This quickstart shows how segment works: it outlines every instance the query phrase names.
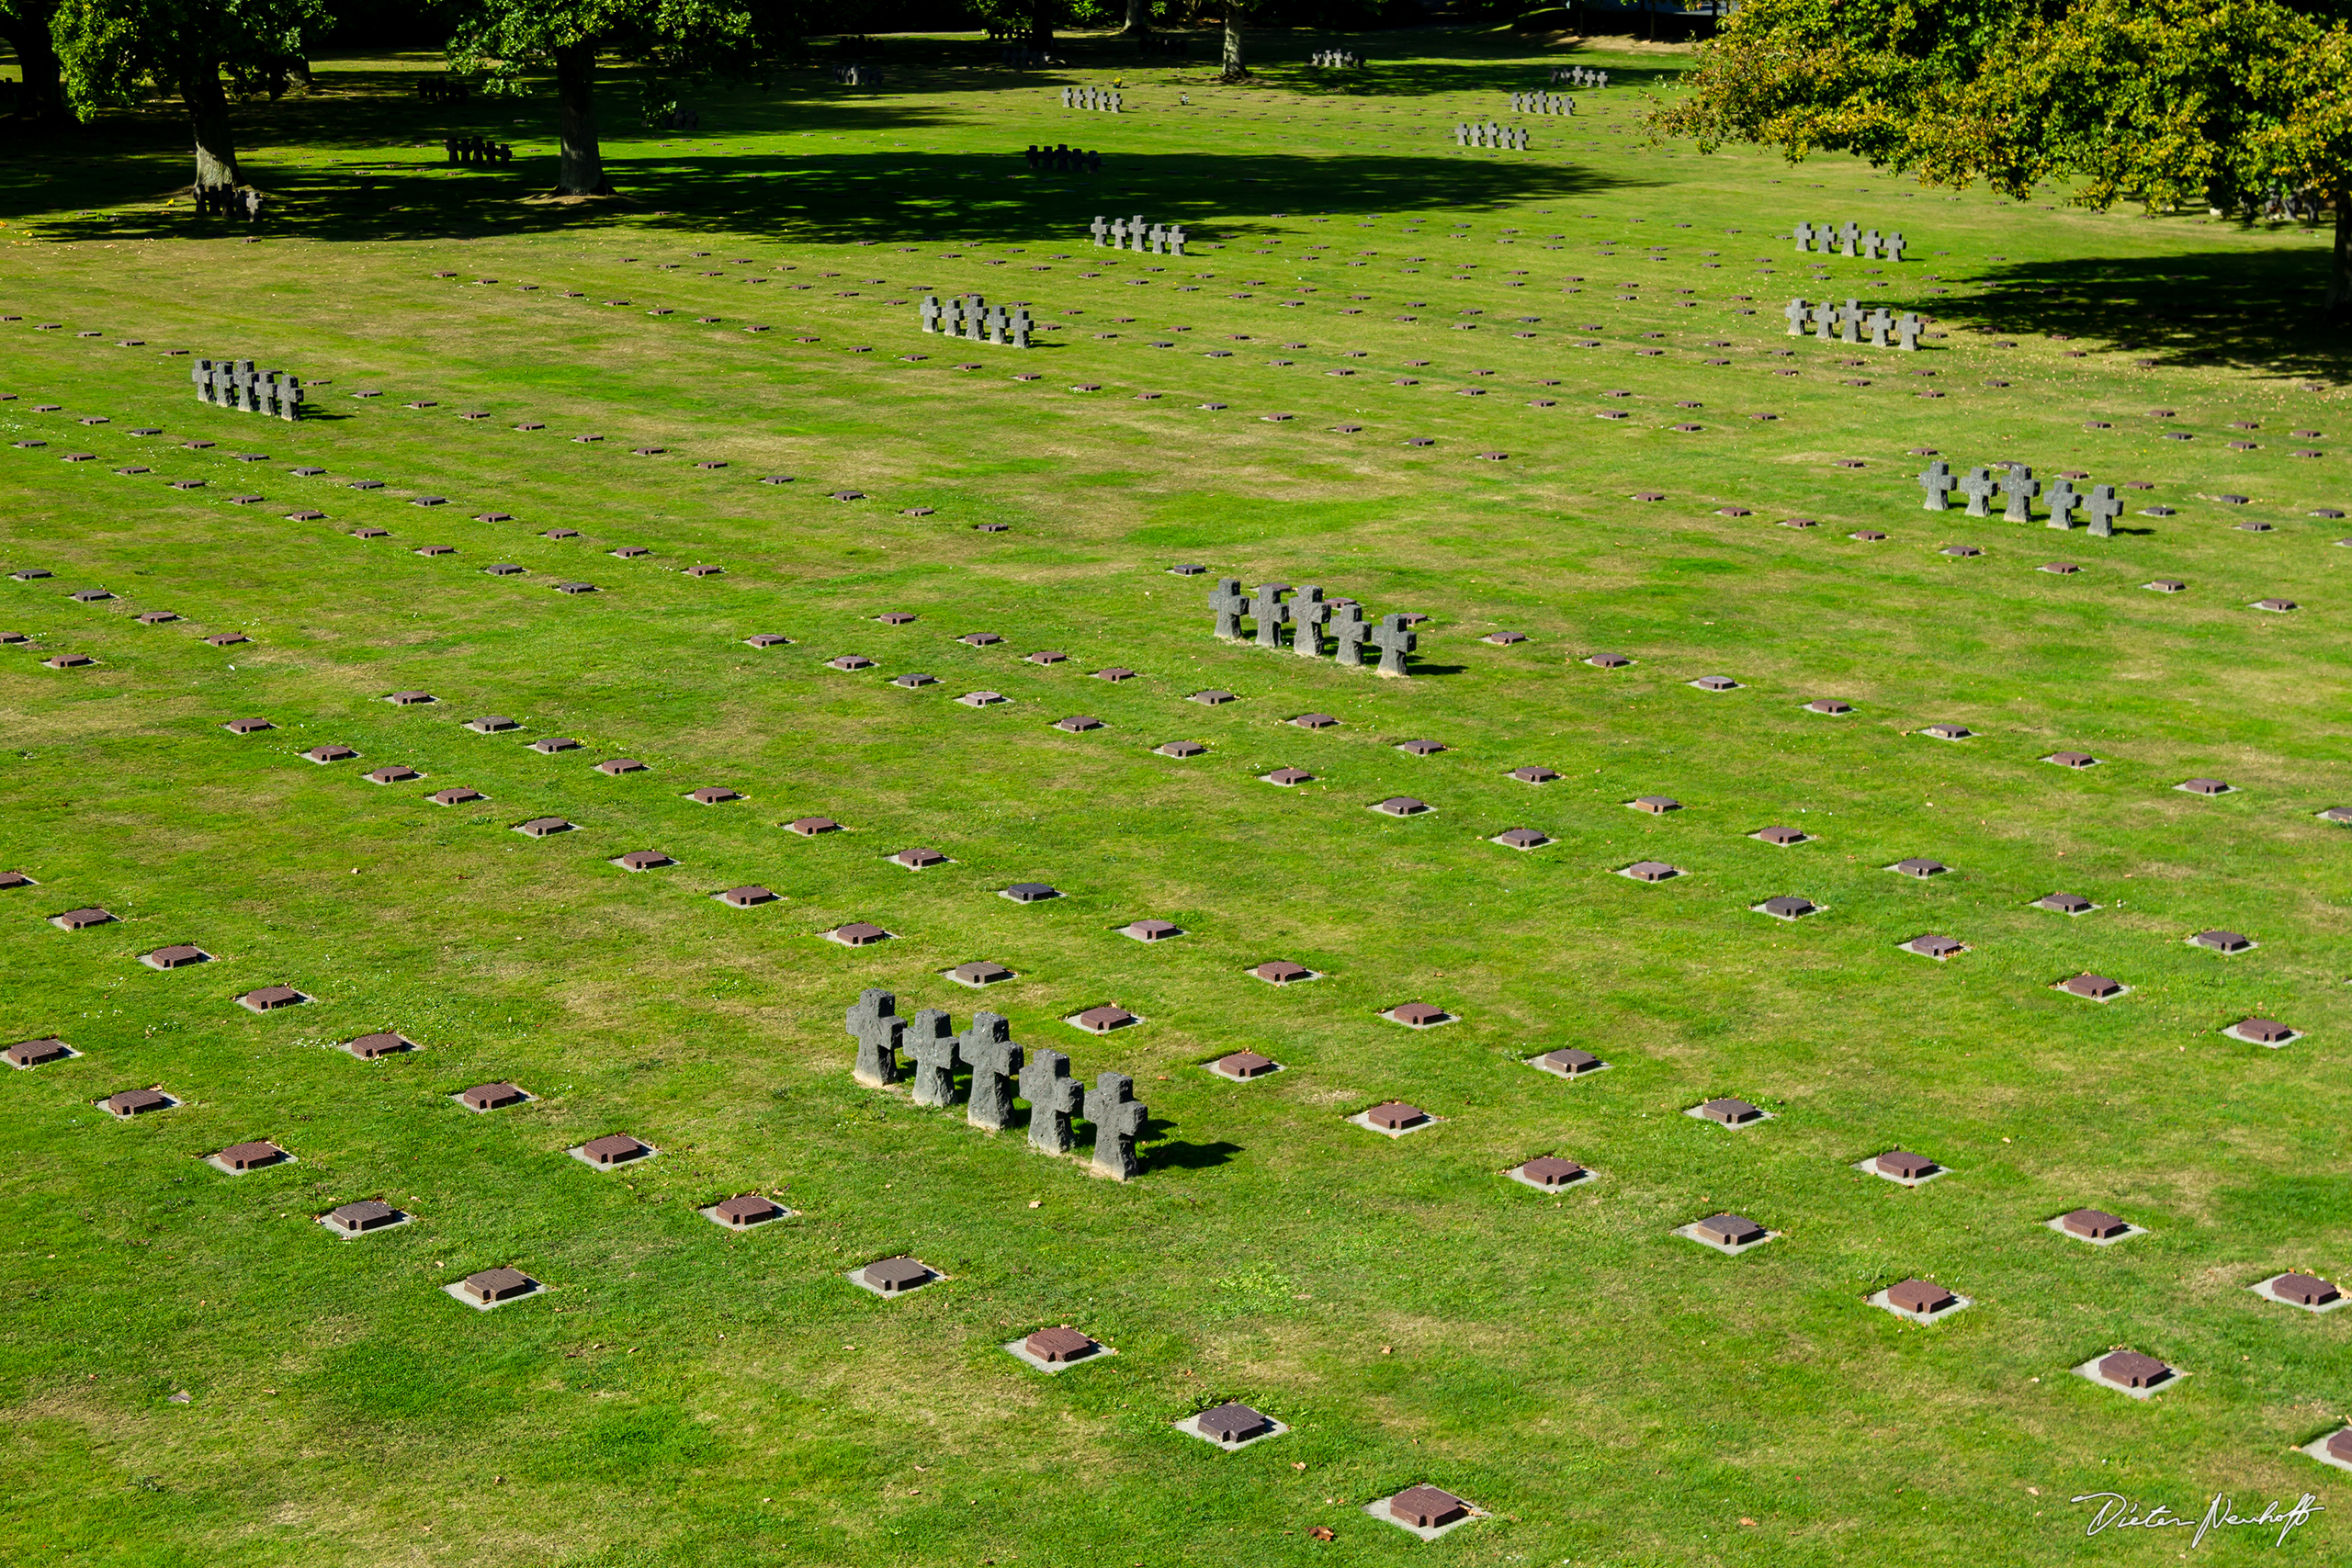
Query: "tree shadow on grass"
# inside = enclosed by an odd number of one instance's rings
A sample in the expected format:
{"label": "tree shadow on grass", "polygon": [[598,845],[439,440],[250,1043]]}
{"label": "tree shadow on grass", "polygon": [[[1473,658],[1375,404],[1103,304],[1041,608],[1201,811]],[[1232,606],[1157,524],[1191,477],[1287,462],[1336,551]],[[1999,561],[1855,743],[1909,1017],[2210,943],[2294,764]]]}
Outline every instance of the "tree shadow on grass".
{"label": "tree shadow on grass", "polygon": [[1984,293],[1936,307],[1954,325],[1991,333],[2062,335],[2087,352],[2106,346],[2139,355],[2152,368],[2222,367],[2256,375],[2343,382],[2352,371],[2352,337],[2324,322],[2324,307],[2332,261],[2328,248],[2315,244],[2307,250],[2209,252],[2158,257],[2099,257],[2012,265],[1984,276]]}
{"label": "tree shadow on grass", "polygon": [[[1197,1143],[1180,1141],[1138,1143],[1138,1158],[1146,1175],[1163,1169],[1205,1169],[1228,1163],[1243,1151],[1242,1146],[1229,1142]],[[1155,1122],[1152,1130],[1158,1132],[1160,1125]]]}

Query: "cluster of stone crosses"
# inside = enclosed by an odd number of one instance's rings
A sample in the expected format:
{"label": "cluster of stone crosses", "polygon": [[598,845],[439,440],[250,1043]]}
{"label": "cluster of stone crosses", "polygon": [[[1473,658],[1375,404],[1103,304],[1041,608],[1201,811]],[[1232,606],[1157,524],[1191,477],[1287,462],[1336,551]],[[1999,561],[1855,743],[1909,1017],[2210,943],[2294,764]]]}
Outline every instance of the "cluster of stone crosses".
{"label": "cluster of stone crosses", "polygon": [[1130,250],[1143,254],[1182,256],[1185,254],[1185,246],[1192,237],[1181,225],[1148,223],[1139,214],[1125,220],[1096,215],[1089,228],[1093,246]]}
{"label": "cluster of stone crosses", "polygon": [[1025,305],[988,306],[982,296],[973,295],[950,297],[943,303],[936,295],[925,295],[917,308],[925,333],[944,333],[971,341],[1028,349],[1034,326]]}
{"label": "cluster of stone crosses", "polygon": [[1458,146],[1520,151],[1530,150],[1529,133],[1524,127],[1502,127],[1492,122],[1476,123],[1456,123],[1454,133]]}
{"label": "cluster of stone crosses", "polygon": [[1114,113],[1124,112],[1124,93],[1114,89],[1065,85],[1061,90],[1062,107],[1066,109],[1084,109]]}
{"label": "cluster of stone crosses", "polygon": [[1032,143],[1026,150],[1027,165],[1034,170],[1100,174],[1102,164],[1101,152],[1069,148],[1064,144],[1056,144],[1049,148]]}
{"label": "cluster of stone crosses", "polygon": [[452,164],[505,164],[513,162],[513,149],[511,145],[493,142],[478,136],[446,139],[444,144],[447,162]]}
{"label": "cluster of stone crosses", "polygon": [[884,83],[884,76],[878,68],[861,62],[834,63],[830,69],[835,84],[860,88],[878,87]]}
{"label": "cluster of stone crosses", "polygon": [[[1328,625],[1337,663],[1344,667],[1363,667],[1363,648],[1368,643],[1378,651],[1377,674],[1402,679],[1409,674],[1405,659],[1418,649],[1417,636],[1410,628],[1422,615],[1392,613],[1375,623],[1367,621],[1362,605],[1351,598],[1327,600],[1319,585],[1261,584],[1254,596],[1242,594],[1238,579],[1221,578],[1207,602],[1215,615],[1215,637],[1226,641],[1250,641],[1263,649],[1283,649],[1281,632],[1285,624],[1294,628],[1288,649],[1306,658],[1322,657],[1324,627]],[[1254,637],[1245,637],[1240,624],[1245,616],[1253,622]]]}
{"label": "cluster of stone crosses", "polygon": [[[967,1122],[993,1133],[1014,1125],[1016,1095],[1030,1104],[1027,1140],[1032,1147],[1057,1156],[1070,1155],[1076,1146],[1072,1118],[1080,1115],[1095,1131],[1091,1168],[1096,1174],[1125,1182],[1141,1173],[1134,1147],[1148,1121],[1148,1108],[1134,1098],[1132,1077],[1105,1070],[1091,1090],[1070,1076],[1069,1057],[1047,1047],[1027,1048],[1011,1039],[1009,1020],[991,1011],[975,1011],[968,1028],[957,1033],[945,1010],[922,1009],[908,1019],[898,1016],[895,993],[870,987],[846,1013],[846,1031],[858,1043],[853,1078],[868,1088],[889,1088],[904,1076],[897,1053],[904,1049],[914,1068],[910,1094],[914,1104],[948,1110],[965,1097]],[[969,1073],[968,1096],[957,1087],[958,1069]]]}
{"label": "cluster of stone crosses", "polygon": [[1609,85],[1609,72],[1581,67],[1555,68],[1551,74],[1551,82],[1555,85],[1567,85],[1594,89],[1605,89]]}
{"label": "cluster of stone crosses", "polygon": [[1898,317],[1884,307],[1865,310],[1859,299],[1849,299],[1841,304],[1828,299],[1811,303],[1798,297],[1781,312],[1789,322],[1785,335],[1804,336],[1808,324],[1819,342],[1860,345],[1862,330],[1870,331],[1870,346],[1917,352],[1926,324],[1915,311]]}
{"label": "cluster of stone crosses", "polygon": [[1836,254],[1846,257],[1902,262],[1907,243],[1898,231],[1882,237],[1877,230],[1862,231],[1857,223],[1849,220],[1839,226],[1798,223],[1791,234],[1799,254]]}
{"label": "cluster of stone crosses", "polygon": [[[2125,509],[2113,485],[2097,485],[2086,494],[2075,491],[2069,478],[2052,481],[2046,492],[2027,464],[2010,463],[1974,468],[1956,481],[1947,461],[1938,457],[1917,479],[1925,494],[1923,510],[1942,512],[1949,509],[1947,498],[1956,489],[1966,498],[1965,516],[1990,517],[1989,502],[1997,493],[2007,495],[2004,520],[2022,523],[2033,521],[2032,500],[2041,495],[2048,510],[2047,527],[2071,531],[2077,508],[2085,513],[2091,537],[2112,537],[2114,521]],[[2005,470],[1997,479],[1993,474],[1994,467]]]}
{"label": "cluster of stone crosses", "polygon": [[303,385],[298,377],[281,370],[256,370],[255,361],[196,358],[189,372],[199,400],[227,409],[276,416],[288,421],[300,421],[305,408]]}
{"label": "cluster of stone crosses", "polygon": [[423,77],[418,80],[417,86],[419,96],[428,103],[463,103],[469,100],[469,89],[464,82],[447,78]]}
{"label": "cluster of stone crosses", "polygon": [[1576,112],[1576,101],[1572,96],[1549,93],[1513,92],[1510,97],[1511,112],[1543,115],[1573,116]]}
{"label": "cluster of stone crosses", "polygon": [[214,185],[194,186],[191,202],[198,215],[231,217],[253,222],[259,219],[264,200],[262,193],[248,186]]}
{"label": "cluster of stone crosses", "polygon": [[1323,50],[1309,52],[1308,61],[1309,66],[1325,69],[1360,69],[1365,63],[1363,56],[1347,50]]}

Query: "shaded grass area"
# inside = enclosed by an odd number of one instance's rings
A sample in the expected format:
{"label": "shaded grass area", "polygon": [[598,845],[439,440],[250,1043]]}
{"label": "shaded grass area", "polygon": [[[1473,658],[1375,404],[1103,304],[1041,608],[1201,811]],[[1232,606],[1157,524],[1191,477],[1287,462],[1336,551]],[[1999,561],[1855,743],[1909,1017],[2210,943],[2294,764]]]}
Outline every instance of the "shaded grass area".
{"label": "shaded grass area", "polygon": [[[957,200],[948,244],[888,232],[865,197],[896,152],[830,152],[806,205],[672,195],[552,219],[430,175],[404,232],[291,217],[257,246],[44,209],[11,260],[5,436],[5,550],[4,630],[6,857],[40,885],[0,895],[9,1039],[57,1031],[85,1055],[0,1081],[16,1161],[0,1186],[13,1333],[4,1340],[13,1550],[33,1561],[510,1562],[1385,1561],[1402,1546],[1358,1506],[1427,1480],[1495,1514],[1436,1548],[1469,1561],[1848,1562],[1858,1551],[2071,1561],[2076,1493],[2333,1495],[2290,1446],[2331,1428],[2345,1316],[2290,1314],[2242,1288],[2286,1267],[2340,1272],[2341,852],[2340,611],[2336,462],[2287,455],[2338,400],[2207,359],[2143,372],[2098,330],[2008,350],[1960,332],[1912,357],[1783,339],[1776,297],[1823,290],[1764,236],[1822,202],[1769,159],[1638,150],[1613,97],[1566,152],[1514,163],[1364,157],[1349,125],[1280,127],[1309,152],[1237,153],[1238,112],[1114,126],[1159,191],[1225,247],[1162,275],[1079,247],[1080,197]],[[868,984],[1134,1076],[1152,1111],[1146,1180],[1121,1189],[849,1080],[841,1010]],[[2262,237],[2068,215],[2021,243],[2007,207],[1915,198],[1841,165],[1841,211],[1900,210],[1925,261],[1887,276],[1838,262],[1826,287],[1997,325],[2005,279],[2199,274],[2249,288],[2302,258]],[[961,92],[878,105],[795,96],[650,164],[763,169],[796,134],[902,135],[949,170],[1078,130],[1033,95],[977,112]],[[1409,683],[1216,643],[1187,560],[1430,614]],[[1919,512],[1912,446],[2155,485],[2115,540]],[[885,296],[1017,286],[1068,331],[1030,356],[924,338]],[[197,405],[167,346],[296,366],[339,417],[288,427]],[[2064,1372],[2122,1343],[2194,1374],[2143,1406]],[[1224,1398],[1256,1404],[1297,1429],[1225,1456],[1168,1425]],[[1046,1381],[997,1347],[1068,1321],[1121,1353]],[[1978,1300],[1947,1324],[1904,1325],[1861,1298],[1921,1274]],[[547,1293],[478,1315],[436,1287],[497,1263],[532,1272]],[[1734,1260],[1669,1235],[1723,1207],[1785,1234]],[[739,1190],[781,1191],[798,1218],[733,1236],[692,1210]],[[839,1275],[905,1251],[950,1278],[888,1303]],[[345,1243],[310,1216],[367,1195],[412,1210],[413,1224]],[[2039,1223],[2089,1202],[2152,1233],[2095,1250]],[[1600,1180],[1555,1199],[1500,1174],[1540,1153],[1583,1160]],[[1953,1171],[1909,1192],[1849,1168],[1900,1145]],[[1395,1096],[1446,1119],[1392,1143],[1343,1118]],[[607,1175],[561,1151],[619,1130],[663,1152]],[[256,1136],[296,1160],[232,1179],[197,1156]],[[346,150],[286,140],[266,156],[322,189]],[[89,1101],[152,1082],[187,1103],[118,1124]],[[539,1098],[477,1118],[447,1096],[509,1077]],[[1613,1066],[1570,1084],[1521,1059],[1572,1043]],[[1723,1093],[1775,1113],[1736,1133],[1680,1114]],[[2252,1013],[2308,1032],[2275,1053],[2217,1033]],[[1058,1021],[1108,1000],[1147,1021],[1098,1041]],[[1288,1070],[1235,1086],[1200,1064],[1247,1046]],[[364,1066],[334,1045],[385,1027],[423,1048]],[[2084,968],[2134,987],[2104,1008],[2049,988]],[[939,972],[980,957],[1020,976],[976,997]],[[255,1018],[230,998],[276,982],[317,999]],[[1419,998],[1462,1021],[1415,1033],[1375,1015]],[[186,940],[217,961],[158,975],[135,955]],[[1328,976],[1279,991],[1243,972],[1274,956]],[[2262,943],[2227,959],[2180,940],[2220,924]],[[1783,926],[1747,907],[1793,891],[1826,912]],[[1940,966],[1897,949],[1929,931],[1972,948]],[[854,952],[818,934],[856,919],[899,934]],[[66,934],[42,917],[88,902],[121,922]],[[2061,886],[2104,907],[2074,921],[2029,906]],[[1188,933],[1147,948],[1114,929],[1149,916]],[[707,895],[752,880],[783,897],[740,911]],[[1612,874],[1647,857],[1689,874],[1648,887]],[[1363,809],[1398,793],[1438,808],[1402,822]],[[1024,908],[994,895],[1032,878],[1066,897]],[[607,860],[646,847],[680,863],[633,876]],[[1525,824],[1555,841],[1521,856],[1487,840]],[[886,857],[921,843],[953,863],[915,874]],[[778,824],[817,812],[848,829],[804,841]],[[547,812],[580,826],[543,841],[507,829]],[[2107,760],[2079,775],[2038,760],[2069,745]],[[1783,821],[1816,835],[1785,851],[1747,836]],[[1923,853],[1953,868],[1925,883],[1883,869]],[[2209,801],[2170,788],[2202,773],[2239,786]],[[1440,103],[1416,136],[1493,104]]]}

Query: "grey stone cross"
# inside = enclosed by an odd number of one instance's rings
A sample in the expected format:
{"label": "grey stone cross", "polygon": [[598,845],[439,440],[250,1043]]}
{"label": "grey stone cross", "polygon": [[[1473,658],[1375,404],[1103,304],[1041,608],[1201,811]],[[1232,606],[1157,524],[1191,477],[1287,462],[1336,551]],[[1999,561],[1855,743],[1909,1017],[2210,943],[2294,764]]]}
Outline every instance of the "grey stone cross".
{"label": "grey stone cross", "polygon": [[1813,308],[1812,318],[1816,340],[1822,343],[1832,342],[1838,312],[1834,301],[1824,300]]}
{"label": "grey stone cross", "polygon": [[2045,500],[2051,513],[2046,527],[2070,531],[2073,525],[2070,513],[2083,502],[2084,497],[2074,491],[2070,482],[2060,479],[2050,485]]}
{"label": "grey stone cross", "polygon": [[1134,1099],[1131,1077],[1113,1071],[1100,1074],[1096,1088],[1084,1095],[1084,1116],[1096,1129],[1091,1167],[1096,1173],[1122,1181],[1132,1179],[1140,1170],[1135,1153],[1135,1143],[1148,1118],[1147,1107]]}
{"label": "grey stone cross", "polygon": [[1905,242],[1904,237],[1899,231],[1889,234],[1884,243],[1885,259],[1899,263],[1904,259],[1903,253],[1905,247]]}
{"label": "grey stone cross", "polygon": [[1955,484],[1947,461],[1939,458],[1932,461],[1925,471],[1917,477],[1917,482],[1925,491],[1924,510],[1943,511],[1948,509],[1946,498]]}
{"label": "grey stone cross", "polygon": [[[1127,226],[1124,219],[1113,218],[1107,228],[1109,248],[1125,249],[1127,231]],[[1098,236],[1097,244],[1102,243],[1102,239]]]}
{"label": "grey stone cross", "polygon": [[916,1104],[944,1109],[953,1104],[956,1095],[956,1070],[960,1062],[957,1039],[954,1032],[950,1014],[943,1010],[926,1009],[919,1010],[908,1023],[902,1045],[917,1066],[910,1098]]}
{"label": "grey stone cross", "polygon": [[1262,585],[1250,602],[1249,613],[1256,622],[1256,646],[1273,649],[1280,647],[1280,628],[1288,617],[1289,606],[1282,600],[1280,590]]}
{"label": "grey stone cross", "polygon": [[1797,252],[1802,254],[1810,252],[1814,231],[1809,223],[1800,222],[1794,228],[1792,235]]}
{"label": "grey stone cross", "polygon": [[1838,234],[1842,243],[1841,254],[1851,259],[1856,254],[1856,243],[1860,231],[1858,224],[1850,220],[1843,225]]}
{"label": "grey stone cross", "polygon": [[1863,256],[1869,259],[1876,259],[1881,241],[1880,232],[1874,229],[1866,231],[1861,238],[1860,244]]}
{"label": "grey stone cross", "polygon": [[1377,673],[1385,677],[1405,678],[1408,673],[1405,662],[1405,656],[1417,650],[1417,637],[1408,626],[1402,614],[1384,616],[1369,639],[1381,650]]}
{"label": "grey stone cross", "polygon": [[846,1011],[846,1030],[859,1043],[854,1073],[854,1080],[867,1087],[883,1088],[898,1080],[899,1067],[896,1054],[903,1031],[903,1021],[895,1016],[895,995],[888,990],[870,988],[862,992],[859,1001]]}
{"label": "grey stone cross", "polygon": [[1030,334],[1033,324],[1026,307],[1016,305],[1012,314],[1008,329],[1012,344],[1017,348],[1025,349],[1030,346]]}
{"label": "grey stone cross", "polygon": [[1889,348],[1888,332],[1893,323],[1891,312],[1883,307],[1870,312],[1867,323],[1871,333],[1871,347],[1882,349]]}
{"label": "grey stone cross", "polygon": [[1287,609],[1294,629],[1292,649],[1305,658],[1317,658],[1322,653],[1320,626],[1331,617],[1332,606],[1323,600],[1323,591],[1319,586],[1309,584],[1301,587]]}
{"label": "grey stone cross", "polygon": [[1978,468],[1971,470],[1961,481],[1958,487],[1968,498],[1965,515],[1979,517],[1989,517],[1988,500],[1999,489],[1987,468]]}
{"label": "grey stone cross", "polygon": [[1012,1124],[1015,1081],[1023,1069],[1023,1047],[1011,1041],[1009,1021],[994,1012],[976,1011],[969,1027],[957,1039],[958,1051],[972,1075],[967,1122],[991,1131],[1001,1130]]}
{"label": "grey stone cross", "polygon": [[942,312],[937,296],[926,294],[920,303],[919,311],[923,332],[927,333],[936,333]]}
{"label": "grey stone cross", "polygon": [[1839,312],[1839,331],[1840,340],[1847,344],[1859,344],[1858,329],[1863,319],[1863,313],[1857,299],[1849,299]]}
{"label": "grey stone cross", "polygon": [[1220,578],[1216,589],[1208,596],[1208,604],[1216,616],[1215,636],[1225,640],[1240,640],[1239,617],[1248,612],[1250,601],[1240,591],[1239,579]]}
{"label": "grey stone cross", "polygon": [[199,401],[209,402],[212,401],[211,389],[212,361],[199,357],[193,362],[190,371],[190,378],[196,388]]}
{"label": "grey stone cross", "polygon": [[1021,1095],[1031,1103],[1028,1141],[1032,1146],[1052,1155],[1065,1155],[1074,1147],[1070,1116],[1080,1106],[1083,1092],[1080,1084],[1070,1077],[1069,1057],[1048,1048],[1040,1048],[1031,1055],[1019,1076]]}
{"label": "grey stone cross", "polygon": [[1922,322],[1916,313],[1905,313],[1895,324],[1900,338],[1899,348],[1905,351],[1917,351],[1918,347],[1918,339],[1922,330]]}
{"label": "grey stone cross", "polygon": [[2030,467],[2023,465],[2012,465],[2001,486],[2007,498],[2004,520],[2015,522],[2030,522],[2031,518],[2030,500],[2041,492],[2041,486],[2033,477]]}
{"label": "grey stone cross", "polygon": [[1785,335],[1804,336],[1810,308],[1805,299],[1794,299],[1782,313],[1789,322]]}
{"label": "grey stone cross", "polygon": [[1335,641],[1335,660],[1340,667],[1360,668],[1363,662],[1362,649],[1371,636],[1372,628],[1365,619],[1362,606],[1355,604],[1332,606],[1331,632]]}
{"label": "grey stone cross", "polygon": [[2096,486],[2083,508],[2088,518],[2088,534],[2096,537],[2112,537],[2112,522],[2123,512],[2123,504],[2116,496],[2114,487],[2110,485]]}

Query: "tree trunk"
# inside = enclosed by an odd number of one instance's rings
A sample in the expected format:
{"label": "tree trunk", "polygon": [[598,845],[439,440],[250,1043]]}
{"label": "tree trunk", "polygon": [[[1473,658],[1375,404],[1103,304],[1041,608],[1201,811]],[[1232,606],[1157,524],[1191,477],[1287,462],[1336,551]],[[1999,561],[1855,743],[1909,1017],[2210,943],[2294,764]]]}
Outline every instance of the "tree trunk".
{"label": "tree trunk", "polygon": [[1123,30],[1125,35],[1138,37],[1150,35],[1151,29],[1151,0],[1127,0],[1125,24]]}
{"label": "tree trunk", "polygon": [[603,170],[593,96],[595,48],[584,40],[555,51],[560,107],[560,169],[556,194],[572,196],[614,194]]}
{"label": "tree trunk", "polygon": [[1233,82],[1247,79],[1250,74],[1244,59],[1244,31],[1246,13],[1240,0],[1226,0],[1223,35],[1221,81]]}
{"label": "tree trunk", "polygon": [[2340,322],[2352,318],[2352,187],[2340,187],[2329,193],[2335,208],[2335,234],[2332,274],[2325,311],[2328,320]]}
{"label": "tree trunk", "polygon": [[1029,27],[1031,46],[1041,51],[1048,49],[1054,38],[1054,0],[1032,0]]}
{"label": "tree trunk", "polygon": [[190,117],[194,145],[194,185],[198,187],[233,186],[242,183],[233,141],[226,96],[220,82],[218,62],[208,55],[184,62],[179,74],[179,87]]}
{"label": "tree trunk", "polygon": [[62,129],[73,122],[62,88],[62,66],[49,30],[50,12],[46,9],[22,17],[13,11],[0,10],[0,37],[5,37],[17,58],[22,77],[19,119],[43,130]]}

